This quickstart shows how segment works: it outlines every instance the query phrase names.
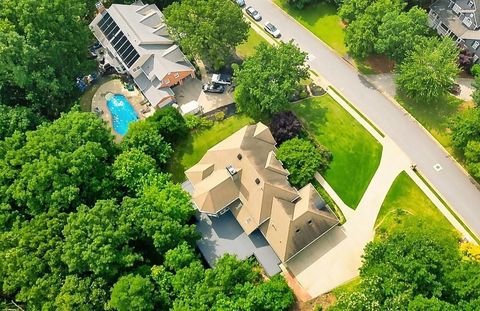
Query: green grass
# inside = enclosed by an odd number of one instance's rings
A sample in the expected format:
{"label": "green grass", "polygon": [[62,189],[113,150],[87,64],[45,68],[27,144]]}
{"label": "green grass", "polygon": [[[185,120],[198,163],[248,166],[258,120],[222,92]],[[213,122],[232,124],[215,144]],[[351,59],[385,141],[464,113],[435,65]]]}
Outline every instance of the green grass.
{"label": "green grass", "polygon": [[275,3],[296,20],[333,49],[338,53],[343,56],[348,52],[344,41],[344,29],[340,18],[337,14],[337,7],[330,3],[322,2],[308,6],[302,9],[299,9],[289,5],[286,0],[274,0]]}
{"label": "green grass", "polygon": [[337,299],[344,294],[347,294],[353,292],[360,284],[361,280],[359,276],[358,276],[353,279],[339,286],[332,291],[332,292],[337,298]]}
{"label": "green grass", "polygon": [[479,245],[480,245],[480,240],[475,234],[463,221],[458,215],[447,203],[438,193],[424,177],[417,171],[416,170],[416,174],[427,186],[437,198],[449,211],[453,216]]}
{"label": "green grass", "polygon": [[344,109],[328,95],[307,99],[292,106],[293,110],[303,122],[306,128],[319,143],[323,145],[332,152],[333,158],[329,169],[325,172],[324,177],[331,186],[348,206],[354,209],[356,208],[376,171],[381,159],[382,147],[378,141]]}
{"label": "green grass", "polygon": [[190,134],[182,141],[177,144],[174,148],[175,151],[172,160],[169,164],[168,171],[172,174],[174,182],[182,182],[186,180],[184,171],[191,167],[198,162],[209,149],[235,132],[244,126],[254,122],[252,119],[243,115],[237,114],[223,121],[215,123],[211,128]]}
{"label": "green grass", "polygon": [[451,117],[452,117],[459,111],[459,107],[462,102],[463,101],[449,94],[431,103],[426,102],[409,98],[401,94],[396,97],[397,101],[436,138],[439,143],[445,147],[451,154],[453,150],[451,143],[451,136],[448,129],[448,123]]}
{"label": "green grass", "polygon": [[341,98],[359,115],[382,137],[385,137],[385,134],[371,121],[366,117],[349,101],[337,90],[332,86],[330,86],[328,87],[332,90]]}
{"label": "green grass", "polygon": [[455,234],[459,234],[450,223],[438,209],[408,175],[405,171],[398,175],[386,196],[376,220],[376,238],[380,238],[402,228],[417,226],[422,222],[426,224],[430,227],[437,228],[440,230],[450,230]]}
{"label": "green grass", "polygon": [[315,178],[312,182],[312,184],[317,191],[320,195],[330,207],[338,218],[340,223],[340,224],[344,224],[346,220],[341,210],[335,202],[327,192],[320,184]]}
{"label": "green grass", "polygon": [[262,36],[257,33],[254,29],[250,28],[249,31],[248,36],[248,40],[236,47],[236,53],[240,58],[244,59],[254,53],[256,47],[262,42],[268,43]]}

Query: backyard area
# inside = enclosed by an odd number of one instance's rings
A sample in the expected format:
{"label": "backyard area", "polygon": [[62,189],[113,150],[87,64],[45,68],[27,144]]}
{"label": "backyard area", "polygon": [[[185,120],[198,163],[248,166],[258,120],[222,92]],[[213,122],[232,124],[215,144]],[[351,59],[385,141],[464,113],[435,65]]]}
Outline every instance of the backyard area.
{"label": "backyard area", "polygon": [[184,140],[179,142],[174,148],[175,152],[169,164],[168,171],[172,174],[174,182],[183,182],[185,179],[184,171],[198,162],[206,152],[210,148],[229,136],[244,126],[249,124],[253,124],[254,121],[250,118],[241,114],[237,114],[219,122],[216,122],[211,128],[189,134]]}
{"label": "backyard area", "polygon": [[344,26],[340,18],[337,14],[337,7],[330,3],[322,2],[307,6],[303,9],[299,9],[289,5],[286,0],[274,0],[275,5],[276,4],[314,34],[343,57],[347,52],[347,51],[344,41]]}
{"label": "backyard area", "polygon": [[264,38],[257,33],[254,29],[250,28],[249,30],[248,37],[247,41],[241,44],[236,47],[236,53],[239,58],[244,59],[254,53],[256,47],[262,42],[268,43]]}
{"label": "backyard area", "polygon": [[376,171],[381,159],[382,146],[375,138],[344,109],[328,95],[308,99],[294,105],[293,110],[303,122],[306,128],[314,137],[317,141],[331,151],[333,155],[333,159],[324,177],[346,204],[352,208],[356,208]]}
{"label": "backyard area", "polygon": [[451,143],[451,138],[448,126],[449,120],[464,107],[461,100],[449,94],[430,104],[423,101],[411,99],[399,94],[396,99],[406,110],[432,134],[438,141],[443,146],[452,154],[453,154],[458,158],[453,149]]}
{"label": "backyard area", "polygon": [[425,223],[431,227],[438,228],[438,230],[451,230],[453,234],[457,232],[440,211],[406,173],[402,172],[395,180],[390,189],[383,203],[380,211],[377,217],[376,224],[376,238],[380,238],[396,230],[402,230],[402,228],[411,226],[416,227],[421,223]]}

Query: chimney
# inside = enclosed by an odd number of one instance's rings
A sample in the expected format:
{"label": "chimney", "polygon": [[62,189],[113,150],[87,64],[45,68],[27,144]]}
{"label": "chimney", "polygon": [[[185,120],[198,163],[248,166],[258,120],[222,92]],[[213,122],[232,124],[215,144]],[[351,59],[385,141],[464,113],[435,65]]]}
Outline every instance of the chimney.
{"label": "chimney", "polygon": [[104,12],[105,10],[105,8],[102,1],[100,1],[96,3],[95,6],[97,10],[98,13],[100,14]]}

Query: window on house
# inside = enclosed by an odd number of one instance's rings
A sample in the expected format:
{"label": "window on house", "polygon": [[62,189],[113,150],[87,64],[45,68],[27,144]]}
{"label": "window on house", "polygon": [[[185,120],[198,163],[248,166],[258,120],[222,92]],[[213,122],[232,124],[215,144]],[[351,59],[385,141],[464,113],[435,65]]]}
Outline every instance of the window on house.
{"label": "window on house", "polygon": [[163,84],[169,84],[170,83],[169,79],[165,79],[164,81],[163,79]]}
{"label": "window on house", "polygon": [[177,71],[174,75],[175,78],[178,78],[179,77],[179,73]]}
{"label": "window on house", "polygon": [[313,223],[311,219],[310,220],[309,219],[307,223],[310,225],[312,225],[312,223]]}
{"label": "window on house", "polygon": [[480,45],[480,42],[478,41],[474,41],[472,45],[472,48],[476,50],[477,50]]}
{"label": "window on house", "polygon": [[297,233],[299,233],[300,232],[300,228],[298,228],[294,231]]}

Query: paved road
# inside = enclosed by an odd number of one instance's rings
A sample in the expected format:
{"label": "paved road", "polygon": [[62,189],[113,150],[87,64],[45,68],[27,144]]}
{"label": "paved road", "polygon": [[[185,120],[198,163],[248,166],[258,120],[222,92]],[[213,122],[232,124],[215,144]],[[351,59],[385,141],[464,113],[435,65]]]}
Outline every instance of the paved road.
{"label": "paved road", "polygon": [[[269,21],[276,25],[281,31],[283,41],[294,39],[301,49],[310,54],[309,59],[309,65],[338,89],[364,114],[380,127],[382,131],[395,141],[398,145],[416,165],[419,169],[458,213],[476,234],[480,237],[480,192],[444,150],[407,114],[379,92],[371,85],[350,65],[333,52],[316,37],[296,22],[269,0],[247,0],[247,5],[253,5],[263,16],[262,22]],[[442,167],[439,172],[433,167],[438,164]]]}

